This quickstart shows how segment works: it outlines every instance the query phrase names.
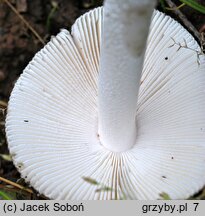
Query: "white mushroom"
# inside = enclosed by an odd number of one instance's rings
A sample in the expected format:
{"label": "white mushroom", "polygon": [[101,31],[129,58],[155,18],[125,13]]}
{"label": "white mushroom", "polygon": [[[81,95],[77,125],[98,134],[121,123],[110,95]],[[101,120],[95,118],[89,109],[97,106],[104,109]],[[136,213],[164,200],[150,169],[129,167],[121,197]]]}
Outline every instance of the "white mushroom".
{"label": "white mushroom", "polygon": [[[154,4],[152,0],[141,1],[137,0],[106,0],[104,8],[95,9],[80,17],[73,26],[71,35],[67,30],[63,30],[55,37],[39,52],[35,56],[25,69],[15,86],[10,98],[6,123],[6,132],[10,151],[14,161],[21,174],[36,190],[52,199],[118,199],[125,194],[127,199],[159,199],[161,193],[165,192],[173,199],[181,199],[186,198],[198,191],[205,183],[205,57],[200,54],[200,48],[192,36],[177,22],[162,13],[154,10],[143,65],[143,54],[147,36],[148,28]],[[91,185],[82,179],[85,175],[113,189],[112,190],[96,192],[98,185]],[[102,34],[102,24],[104,25]]]}

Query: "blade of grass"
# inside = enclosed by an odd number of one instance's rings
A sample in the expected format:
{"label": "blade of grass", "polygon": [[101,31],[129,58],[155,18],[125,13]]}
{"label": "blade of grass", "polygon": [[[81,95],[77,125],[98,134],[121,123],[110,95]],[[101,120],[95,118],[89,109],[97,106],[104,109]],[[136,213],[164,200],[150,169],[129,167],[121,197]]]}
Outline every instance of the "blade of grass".
{"label": "blade of grass", "polygon": [[0,100],[0,107],[6,108],[7,106],[7,102]]}
{"label": "blade of grass", "polygon": [[0,197],[1,197],[5,200],[12,200],[12,199],[9,195],[4,192],[0,190]]}
{"label": "blade of grass", "polygon": [[163,200],[171,200],[170,196],[166,193],[164,192],[163,191],[160,195],[160,196],[162,199]]}
{"label": "blade of grass", "polygon": [[5,154],[0,154],[0,157],[4,160],[8,161],[12,161],[12,159],[11,155]]}
{"label": "blade of grass", "polygon": [[166,7],[167,10],[172,10],[170,11],[174,10],[178,10],[187,4],[183,3],[182,4],[176,7],[177,8],[172,8]]}
{"label": "blade of grass", "polygon": [[55,1],[53,1],[51,2],[52,8],[48,16],[46,21],[46,25],[47,31],[50,31],[51,24],[51,20],[53,17],[53,16],[57,10],[58,8],[58,3]]}
{"label": "blade of grass", "polygon": [[82,179],[88,183],[95,185],[99,185],[99,184],[96,180],[89,177],[82,177]]}
{"label": "blade of grass", "polygon": [[205,14],[205,6],[204,6],[200,4],[194,0],[180,0],[181,2],[186,4],[187,5],[200,12],[204,14]]}

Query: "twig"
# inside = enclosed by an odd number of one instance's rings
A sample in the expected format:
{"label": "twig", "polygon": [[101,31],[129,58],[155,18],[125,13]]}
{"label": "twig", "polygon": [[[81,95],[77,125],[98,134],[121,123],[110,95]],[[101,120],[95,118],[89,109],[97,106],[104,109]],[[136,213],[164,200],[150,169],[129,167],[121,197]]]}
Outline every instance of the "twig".
{"label": "twig", "polygon": [[30,189],[24,187],[16,183],[2,177],[0,177],[0,181],[5,182],[5,183],[13,186],[20,189],[28,192],[29,193],[33,194],[33,191]]}
{"label": "twig", "polygon": [[[192,24],[180,10],[173,10],[174,13],[180,18],[183,23],[187,28],[190,32],[191,31],[198,40],[199,42],[201,37],[200,34],[197,30]],[[170,0],[165,0],[166,2],[169,6],[169,7],[174,9],[178,7]]]}
{"label": "twig", "polygon": [[36,31],[24,18],[16,9],[8,0],[3,0],[14,13],[18,16],[27,27],[37,38],[44,46],[45,44],[45,43],[41,36],[36,32]]}

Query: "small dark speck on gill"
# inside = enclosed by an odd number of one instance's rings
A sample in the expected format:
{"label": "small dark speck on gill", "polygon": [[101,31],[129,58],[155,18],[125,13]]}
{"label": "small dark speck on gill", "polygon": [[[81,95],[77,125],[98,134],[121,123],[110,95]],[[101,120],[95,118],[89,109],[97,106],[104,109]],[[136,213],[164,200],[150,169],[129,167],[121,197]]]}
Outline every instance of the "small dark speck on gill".
{"label": "small dark speck on gill", "polygon": [[26,121],[26,123],[30,121],[26,120],[24,120],[25,123]]}
{"label": "small dark speck on gill", "polygon": [[24,166],[22,165],[24,164],[20,163],[18,165],[17,163],[17,167],[20,169]]}
{"label": "small dark speck on gill", "polygon": [[165,60],[168,60],[168,57],[165,57]]}
{"label": "small dark speck on gill", "polygon": [[162,178],[166,178],[166,176],[162,176]]}

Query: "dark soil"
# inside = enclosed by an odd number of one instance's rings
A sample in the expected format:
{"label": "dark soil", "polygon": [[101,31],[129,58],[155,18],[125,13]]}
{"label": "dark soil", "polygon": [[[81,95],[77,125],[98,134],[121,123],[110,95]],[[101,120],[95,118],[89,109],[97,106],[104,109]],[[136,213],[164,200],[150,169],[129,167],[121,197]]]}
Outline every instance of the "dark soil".
{"label": "dark soil", "polygon": [[[0,110],[0,154],[9,154],[5,137],[4,126],[5,112],[6,104],[15,82],[25,67],[32,58],[36,52],[40,50],[44,46],[21,20],[18,15],[14,13],[8,5],[6,0],[1,0],[0,3],[0,103],[1,112]],[[102,0],[34,0],[10,0],[10,2],[23,17],[35,30],[45,42],[48,42],[51,36],[57,34],[61,28],[69,29],[76,19],[78,17],[87,11],[102,4]],[[193,24],[198,31],[205,32],[205,15],[202,14],[194,10],[187,6],[184,6],[181,10],[186,16],[189,21]],[[15,182],[21,177],[11,162],[0,157],[0,175]],[[165,10],[165,12],[172,16],[183,24],[183,22],[176,16],[174,12]],[[199,0],[201,4],[205,5],[205,0]],[[177,0],[174,1],[178,5],[182,4]],[[164,10],[164,8],[158,5],[159,10]]]}

